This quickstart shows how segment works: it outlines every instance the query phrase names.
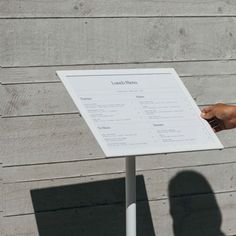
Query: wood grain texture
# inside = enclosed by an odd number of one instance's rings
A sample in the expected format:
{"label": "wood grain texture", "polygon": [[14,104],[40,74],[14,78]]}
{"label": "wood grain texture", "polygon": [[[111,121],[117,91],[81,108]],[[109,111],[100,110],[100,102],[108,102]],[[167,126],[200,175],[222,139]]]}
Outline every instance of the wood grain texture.
{"label": "wood grain texture", "polygon": [[[70,178],[95,175],[111,174],[124,173],[124,158],[110,159],[103,159],[91,160],[75,162],[55,163],[48,165],[35,165],[21,166],[7,167],[3,168],[3,178],[5,183],[28,181],[45,180],[61,178]],[[137,157],[137,171],[146,170],[151,170],[167,168],[186,167],[191,167],[199,165],[203,165],[231,163],[235,163],[235,148],[231,148],[220,151],[210,151],[187,153],[183,153],[163,155],[156,155],[141,157]]]}
{"label": "wood grain texture", "polygon": [[35,84],[13,85],[3,85],[3,89],[5,89],[6,98],[5,100],[6,102],[3,107],[3,113],[2,111],[3,116],[22,115],[38,115],[43,114],[74,113],[79,111],[74,104],[68,93],[65,89],[62,83],[47,83],[43,84]]}
{"label": "wood grain texture", "polygon": [[0,231],[1,235],[5,235],[5,232],[3,228],[3,212],[0,212]]}
{"label": "wood grain texture", "polygon": [[[5,197],[4,202],[5,207],[4,216],[10,216],[15,215],[30,214],[34,213],[31,191],[37,191],[39,192],[42,203],[37,205],[37,211],[54,211],[62,209],[71,208],[88,207],[94,205],[115,204],[120,202],[124,202],[125,190],[125,183],[124,174],[113,174],[109,175],[105,175],[84,177],[68,179],[41,181],[22,183],[18,183],[4,184],[4,193]],[[236,163],[228,164],[204,166],[200,166],[188,168],[163,169],[147,171],[139,171],[137,174],[137,200],[140,201],[151,200],[149,201],[168,199],[168,187],[171,180],[179,173],[189,173],[189,178],[191,178],[191,173],[203,176],[208,181],[212,188],[212,193],[232,192],[236,191],[236,182],[234,175],[236,168]],[[209,189],[207,189],[202,186],[195,186],[191,192],[180,185],[179,188],[180,195],[189,195],[210,194]],[[143,186],[143,182],[144,180],[147,199],[145,194],[142,190]],[[52,203],[55,193],[58,197]],[[47,204],[48,201],[52,204]]]}
{"label": "wood grain texture", "polygon": [[[0,163],[0,226],[1,226],[1,222],[2,218],[1,219],[2,215],[1,213],[3,210],[3,206],[4,198],[3,200],[4,195],[3,190],[4,192],[3,187],[3,182],[2,175],[3,171],[2,167],[2,163]],[[1,227],[0,228],[0,234],[1,232]]]}
{"label": "wood grain texture", "polygon": [[2,163],[0,163],[0,182],[2,182],[3,178],[3,168],[2,170],[3,166],[2,168]]}
{"label": "wood grain texture", "polygon": [[[7,95],[5,89],[4,89],[2,84],[0,82],[0,124],[1,122],[1,118],[3,111],[3,109],[6,103],[6,99],[5,101]],[[1,161],[1,156],[0,158],[0,163]]]}
{"label": "wood grain texture", "polygon": [[[0,137],[0,156],[2,156],[4,161],[3,166],[38,164],[43,163],[50,163],[70,161],[103,159],[104,155],[92,134],[88,128],[84,120],[76,114],[72,115],[45,116],[8,118],[3,118],[1,124],[0,131],[2,135]],[[232,131],[223,132],[218,134],[225,147],[235,147],[236,130],[230,130]],[[203,156],[202,157],[201,161],[208,163],[210,159],[210,163],[214,163],[217,159],[209,157],[209,159]],[[187,157],[183,163],[190,164],[192,160]],[[161,157],[161,162],[169,159],[165,155]],[[225,161],[218,159],[221,163]],[[196,159],[194,159],[192,164],[195,163]]]}
{"label": "wood grain texture", "polygon": [[[42,233],[45,235],[67,235],[69,231],[73,235],[79,234],[83,236],[88,235],[93,235],[106,236],[113,235],[118,236],[125,235],[124,207],[122,203],[117,205],[108,205],[99,207],[78,209],[73,209],[61,211],[54,212],[54,214],[51,212],[47,212],[37,215],[38,219],[41,223],[38,230],[36,221],[34,215],[30,215],[13,217],[4,217],[3,225],[6,231],[8,231],[7,236],[23,235],[41,235]],[[146,219],[141,215],[146,216],[146,211],[145,207],[148,203],[140,203],[138,206],[140,215],[141,217],[140,222],[146,223]],[[151,206],[156,214],[157,211],[164,213],[165,215],[166,211],[164,204],[159,204],[155,203],[151,203]],[[159,227],[164,223],[162,219],[159,220],[161,221],[155,222]],[[171,224],[169,229],[166,228],[167,232],[171,232]],[[104,222],[104,216],[108,221]],[[147,229],[148,236],[150,234],[148,228]],[[170,218],[167,222],[170,223]],[[39,234],[39,229],[42,232]],[[64,217],[61,217],[63,213]],[[60,222],[59,226],[57,222]],[[92,222],[89,225],[88,222]],[[47,223],[43,220],[45,219]]]}
{"label": "wood grain texture", "polygon": [[[68,94],[62,83],[38,83],[36,84],[19,84],[3,85],[4,101],[2,115],[4,117],[15,116],[36,115],[49,114],[74,113],[79,111]],[[199,105],[211,104],[217,102],[236,103],[235,91],[236,83],[236,75],[222,76],[210,76],[188,77],[182,77],[183,81],[193,97]]]}
{"label": "wood grain texture", "polygon": [[[110,235],[104,229],[106,222],[102,221],[101,215],[109,217],[110,227],[108,228],[112,230],[112,235],[119,236],[124,234],[124,208],[123,204],[118,205],[107,205],[96,208],[95,207],[91,208],[71,209],[60,211],[39,213],[37,216],[42,228],[39,229],[47,235],[65,235],[65,232],[72,232],[69,230],[73,228],[73,232],[85,232],[85,235],[94,235],[96,230],[96,235]],[[172,219],[169,213],[169,204],[168,200],[162,200],[158,201],[152,201],[148,203],[151,210],[152,222],[148,222],[146,230],[150,229],[152,226],[149,224],[153,224],[155,230],[154,234],[158,236],[174,236],[172,228]],[[24,216],[8,217],[4,217],[4,227],[7,231],[7,236],[26,235],[38,235],[38,230],[35,215],[22,215]],[[236,232],[235,220],[236,214],[233,209],[236,207],[236,193],[224,193],[222,194],[216,194],[215,196],[219,206],[220,206],[223,220],[222,226],[222,230],[228,235],[232,235],[232,232]],[[138,205],[138,218],[144,227],[145,218],[148,212],[144,209],[148,206],[146,202],[140,202]],[[213,197],[208,195],[204,195],[202,196],[194,196],[186,198],[186,202],[199,201],[206,204]],[[206,215],[205,209],[201,208],[196,210],[198,215]],[[211,208],[212,215],[217,214],[217,209]],[[89,227],[88,222],[93,222],[94,227]],[[143,232],[146,229],[141,228]],[[203,230],[200,228],[194,230]],[[148,235],[154,235],[149,232]],[[61,222],[60,226],[57,222]],[[84,219],[81,224],[81,219]],[[193,230],[190,227],[189,231]],[[203,235],[201,232],[199,235]]]}
{"label": "wood grain texture", "polygon": [[15,19],[2,20],[0,23],[0,31],[5,32],[3,37],[0,38],[0,66],[29,66],[52,65],[87,64],[112,63],[139,62],[182,61],[225,59],[236,59],[236,43],[235,39],[236,31],[236,18],[231,17],[193,18],[167,18],[163,19],[149,18],[131,18],[67,19],[23,19],[21,20]]}
{"label": "wood grain texture", "polygon": [[1,133],[6,135],[0,136],[1,150],[1,154],[4,158],[4,165],[12,165],[36,163],[44,163],[59,162],[66,159],[72,160],[83,159],[94,159],[104,157],[104,155],[88,128],[84,121],[77,115],[61,116],[39,117],[13,119],[2,119],[2,124]]}
{"label": "wood grain texture", "polygon": [[186,1],[180,0],[181,1],[170,0],[167,2],[159,0],[153,1],[121,0],[115,0],[111,1],[107,0],[76,0],[78,1],[69,0],[65,1],[61,0],[40,1],[20,0],[5,0],[0,2],[1,18],[8,17],[50,17],[111,17],[134,16],[201,16],[208,15],[213,16],[232,15],[236,15],[236,5],[234,0],[214,0],[216,1],[207,0],[203,1],[199,0],[190,0]]}
{"label": "wood grain texture", "polygon": [[[2,178],[2,165],[4,157],[3,152],[3,148],[5,148],[3,142],[0,141],[0,181]],[[3,120],[0,114],[0,130],[3,130]],[[1,137],[4,137],[2,135],[4,134],[1,134]],[[0,139],[1,141],[2,139],[0,137]],[[6,141],[8,142],[7,139]],[[8,143],[7,146],[8,148]]]}
{"label": "wood grain texture", "polygon": [[[174,67],[183,78],[186,85],[199,105],[220,102],[236,103],[235,97],[236,73],[236,0],[182,0],[156,1],[120,0],[44,0],[40,1],[24,0],[0,0],[0,32],[4,32],[0,38],[0,105],[0,132],[0,235],[8,236],[45,235],[109,235],[119,236],[124,235],[124,188],[119,192],[120,184],[109,184],[110,188],[98,189],[98,181],[106,183],[124,177],[125,159],[105,159],[103,153],[63,87],[55,75],[55,70],[109,68],[149,68]],[[236,130],[219,133],[219,137],[227,149],[220,151],[213,151],[146,156],[137,158],[137,175],[143,175],[147,197],[138,191],[138,211],[142,235],[173,236],[172,219],[169,212],[168,185],[173,177],[181,171],[194,171],[204,176],[209,181],[214,193],[194,189],[189,195],[181,185],[182,193],[176,199],[191,207],[193,201],[197,199],[201,202],[209,203],[215,196],[223,216],[222,228],[226,235],[236,235],[236,184],[234,176],[236,165]],[[206,203],[204,207],[197,207],[197,215],[207,213],[217,215],[217,209],[211,209]],[[38,195],[39,205],[33,207],[32,191],[45,191],[43,199]],[[147,207],[150,207],[155,234],[147,226]],[[79,189],[83,185],[91,185],[96,186],[89,191]],[[104,229],[108,223],[112,232],[107,233]],[[101,216],[107,216],[108,222],[104,222]],[[194,228],[189,227],[190,235]],[[190,196],[181,196],[186,193]],[[203,230],[198,234],[203,235]]]}
{"label": "wood grain texture", "polygon": [[[3,187],[2,180],[0,180],[0,212],[3,212],[3,205],[5,205],[4,202],[4,198]],[[0,222],[1,220],[1,213],[0,215]],[[0,228],[1,230],[1,226]]]}
{"label": "wood grain texture", "polygon": [[57,82],[59,80],[55,72],[58,70],[69,70],[104,69],[117,69],[150,68],[175,68],[177,72],[180,76],[194,76],[217,75],[229,75],[236,74],[236,60],[229,60],[227,61],[197,61],[175,62],[146,63],[142,63],[130,64],[129,63],[123,64],[117,64],[95,65],[66,66],[34,67],[6,68],[0,68],[0,80],[3,84],[22,83],[52,82]]}

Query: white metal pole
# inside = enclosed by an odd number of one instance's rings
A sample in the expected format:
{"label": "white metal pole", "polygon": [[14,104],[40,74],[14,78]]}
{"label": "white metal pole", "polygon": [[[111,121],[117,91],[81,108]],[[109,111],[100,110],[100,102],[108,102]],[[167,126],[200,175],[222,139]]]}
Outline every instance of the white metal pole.
{"label": "white metal pole", "polygon": [[136,188],[136,163],[135,156],[129,156],[131,157],[126,157],[126,236],[136,236]]}

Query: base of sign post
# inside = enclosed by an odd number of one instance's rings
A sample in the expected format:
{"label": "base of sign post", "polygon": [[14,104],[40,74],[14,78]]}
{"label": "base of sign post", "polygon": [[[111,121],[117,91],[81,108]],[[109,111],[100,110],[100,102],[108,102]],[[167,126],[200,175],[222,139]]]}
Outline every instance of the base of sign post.
{"label": "base of sign post", "polygon": [[136,236],[136,163],[135,156],[129,156],[131,157],[126,157],[126,236]]}

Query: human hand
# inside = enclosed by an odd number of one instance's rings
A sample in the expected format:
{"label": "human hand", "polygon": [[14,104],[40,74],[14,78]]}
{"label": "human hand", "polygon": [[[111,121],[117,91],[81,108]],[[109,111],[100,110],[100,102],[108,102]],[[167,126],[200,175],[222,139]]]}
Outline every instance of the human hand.
{"label": "human hand", "polygon": [[201,117],[207,120],[215,132],[218,132],[222,130],[235,128],[236,126],[236,106],[223,104],[219,103],[211,106],[205,107],[207,108],[202,109]]}

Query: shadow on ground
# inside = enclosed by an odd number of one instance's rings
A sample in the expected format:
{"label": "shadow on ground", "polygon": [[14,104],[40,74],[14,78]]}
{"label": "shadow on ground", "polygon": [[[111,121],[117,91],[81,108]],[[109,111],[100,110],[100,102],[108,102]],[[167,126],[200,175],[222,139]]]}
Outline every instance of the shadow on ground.
{"label": "shadow on ground", "polygon": [[[114,179],[63,186],[53,187],[42,189],[31,190],[31,194],[38,230],[40,236],[125,236],[125,178]],[[223,236],[221,229],[222,218],[220,210],[210,185],[206,179],[201,174],[191,171],[179,172],[169,183],[169,195],[170,211],[173,221],[173,228],[174,236]],[[155,233],[151,216],[144,179],[140,174],[137,178],[137,198],[138,202],[137,209],[137,236],[155,236]],[[163,236],[161,231],[157,236]]]}
{"label": "shadow on ground", "polygon": [[[66,186],[53,187],[42,189],[31,190],[31,195],[37,223],[39,235],[42,236],[95,236],[121,236],[125,235],[125,180],[123,177],[118,179],[106,180]],[[143,176],[139,175],[137,178],[137,198],[139,203],[137,207],[137,227],[138,236],[155,236],[154,228],[153,225]]]}
{"label": "shadow on ground", "polygon": [[207,180],[200,174],[196,172],[192,171],[186,171],[178,173],[170,182],[169,185],[169,190],[170,212],[172,216],[173,220],[173,230],[175,236],[217,236],[224,235],[221,230],[222,216],[219,207],[215,198],[211,187]]}

